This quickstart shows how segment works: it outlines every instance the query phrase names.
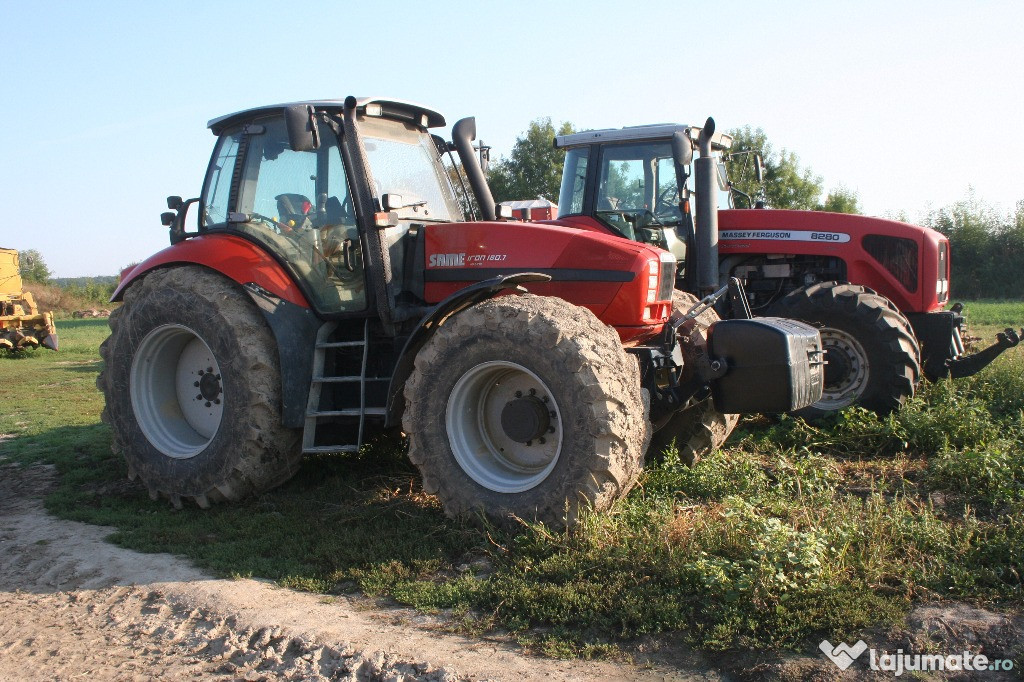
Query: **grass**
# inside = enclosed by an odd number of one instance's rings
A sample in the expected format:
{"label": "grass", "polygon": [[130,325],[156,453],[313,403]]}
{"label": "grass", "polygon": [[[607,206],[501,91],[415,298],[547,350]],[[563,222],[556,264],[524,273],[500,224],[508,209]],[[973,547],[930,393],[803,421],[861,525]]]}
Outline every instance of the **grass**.
{"label": "grass", "polygon": [[967,304],[965,308],[968,322],[972,327],[981,327],[994,326],[999,328],[1010,327],[1015,327],[1019,330],[1024,321],[1024,301],[985,300]]}
{"label": "grass", "polygon": [[[1024,356],[1013,350],[980,375],[954,383],[926,385],[904,411],[883,419],[852,409],[819,426],[792,419],[747,419],[725,449],[688,469],[671,453],[647,467],[638,487],[610,514],[587,516],[574,532],[554,532],[540,525],[525,525],[515,534],[446,519],[434,499],[422,493],[416,471],[405,459],[400,441],[384,439],[355,456],[309,457],[291,482],[244,504],[174,511],[125,479],[124,463],[109,452],[110,434],[97,418],[103,403],[94,386],[104,320],[74,320],[61,323],[62,351],[0,358],[0,401],[11,407],[0,416],[0,456],[20,463],[51,462],[61,472],[59,487],[45,502],[60,517],[115,527],[113,542],[142,551],[176,553],[219,575],[268,577],[286,586],[328,595],[354,591],[427,610],[446,610],[465,631],[508,630],[525,643],[555,655],[601,656],[617,643],[645,635],[678,637],[704,650],[793,648],[811,650],[823,636],[842,640],[869,627],[897,622],[914,602],[945,597],[1020,607],[1024,597]],[[998,328],[1024,319],[1005,304],[971,304],[972,319],[993,320],[977,330],[990,338]]]}

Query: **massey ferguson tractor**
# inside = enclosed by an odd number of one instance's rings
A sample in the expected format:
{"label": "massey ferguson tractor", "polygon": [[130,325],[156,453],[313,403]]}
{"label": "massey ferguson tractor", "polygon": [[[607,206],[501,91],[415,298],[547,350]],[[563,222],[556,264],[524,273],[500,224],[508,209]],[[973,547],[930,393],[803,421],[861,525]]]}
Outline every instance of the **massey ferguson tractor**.
{"label": "massey ferguson tractor", "polygon": [[[400,428],[408,435],[410,459],[421,469],[424,490],[438,496],[449,515],[482,512],[499,521],[516,517],[571,524],[580,508],[605,509],[634,485],[653,431],[691,419],[687,409],[710,400],[729,413],[797,410],[820,399],[822,378],[820,335],[804,323],[772,318],[709,321],[714,296],[679,315],[671,314],[676,258],[666,251],[620,237],[563,227],[495,220],[494,203],[472,149],[476,123],[466,118],[454,125],[451,144],[428,132],[446,123],[440,114],[409,102],[351,98],[260,107],[214,119],[208,124],[217,140],[199,198],[170,197],[161,221],[169,227],[171,246],[125,272],[113,298],[124,302],[110,317],[111,334],[100,349],[106,365],[98,380],[114,447],[154,497],[204,506],[260,493],[292,477],[304,453],[353,452],[384,429]],[[441,161],[441,153],[457,149],[485,221],[465,222]],[[190,232],[185,221],[192,205],[198,221]]]}
{"label": "massey ferguson tractor", "polygon": [[[856,215],[794,210],[732,209],[718,211],[718,231],[700,228],[701,205],[718,205],[721,191],[734,194],[725,170],[732,138],[716,131],[710,118],[703,128],[668,124],[591,131],[555,137],[554,145],[566,150],[557,219],[543,222],[629,238],[670,250],[678,260],[678,289],[706,293],[702,277],[716,287],[735,277],[744,283],[746,300],[727,308],[720,305],[718,312],[778,316],[802,320],[819,328],[826,356],[823,398],[797,413],[812,418],[856,403],[883,415],[899,407],[914,391],[922,372],[930,379],[970,376],[1020,340],[1012,328],[1000,334],[995,346],[966,356],[961,331],[964,320],[959,303],[945,311],[950,295],[950,253],[948,240],[937,231],[905,223]],[[728,417],[711,413],[707,418],[727,429]],[[706,262],[692,257],[709,251],[716,254]],[[700,263],[715,263],[714,272],[702,272]],[[697,228],[691,216],[691,201],[696,202]],[[693,191],[687,187],[692,166],[695,178]],[[693,160],[694,145],[699,145],[699,158]],[[760,178],[760,158],[754,160]]]}

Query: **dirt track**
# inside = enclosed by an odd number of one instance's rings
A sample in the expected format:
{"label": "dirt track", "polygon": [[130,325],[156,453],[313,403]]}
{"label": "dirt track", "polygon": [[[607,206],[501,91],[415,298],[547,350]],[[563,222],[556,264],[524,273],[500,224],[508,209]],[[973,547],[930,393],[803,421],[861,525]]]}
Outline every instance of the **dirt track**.
{"label": "dirt track", "polygon": [[360,601],[292,592],[258,580],[214,580],[175,556],[137,554],[102,541],[111,529],[55,519],[44,512],[40,498],[52,483],[53,473],[48,467],[0,468],[0,679],[221,679],[464,680],[721,679],[697,660],[693,670],[640,668],[605,662],[559,661],[525,656],[506,642],[488,639],[468,639],[439,632],[433,620],[408,610],[370,610]]}
{"label": "dirt track", "polygon": [[[24,469],[0,464],[0,680],[153,680],[157,679],[296,680],[700,680],[755,679],[859,680],[878,679],[860,662],[844,674],[818,655],[761,656],[753,652],[732,652],[715,661],[676,647],[663,648],[653,662],[639,667],[608,662],[562,661],[527,656],[506,640],[486,637],[471,639],[444,633],[436,619],[405,609],[380,609],[364,600],[293,592],[262,581],[213,579],[179,558],[163,554],[139,554],[104,542],[111,529],[55,519],[44,512],[41,498],[53,484],[54,472],[44,465]],[[871,636],[872,646],[888,649],[1024,653],[1024,617],[1000,614],[953,602],[914,608],[904,628]],[[953,674],[946,679],[1019,680],[1016,670],[1007,673]]]}

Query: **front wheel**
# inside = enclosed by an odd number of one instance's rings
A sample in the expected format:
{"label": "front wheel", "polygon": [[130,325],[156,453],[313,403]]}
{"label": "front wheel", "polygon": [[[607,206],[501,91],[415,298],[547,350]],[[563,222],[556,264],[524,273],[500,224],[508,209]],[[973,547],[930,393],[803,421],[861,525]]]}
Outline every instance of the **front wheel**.
{"label": "front wheel", "polygon": [[102,419],[111,426],[114,451],[124,455],[131,478],[140,478],[154,498],[165,496],[178,506],[187,498],[204,507],[223,500],[238,500],[280,484],[296,472],[300,461],[299,431],[280,424],[281,391],[278,355],[273,336],[258,310],[238,286],[215,272],[196,266],[182,266],[150,273],[127,290],[124,303],[110,318],[111,335],[100,347],[105,367],[96,382],[107,400]]}
{"label": "front wheel", "polygon": [[600,322],[591,312],[558,299],[525,295],[499,297],[473,306],[446,322],[420,351],[405,390],[407,402],[402,425],[410,440],[409,456],[422,472],[424,490],[438,496],[450,517],[481,511],[500,523],[519,518],[561,526],[574,523],[581,507],[605,510],[632,488],[641,469],[650,431],[636,361],[625,353],[615,331]]}
{"label": "front wheel", "polygon": [[[699,401],[692,401],[683,409],[675,413],[653,436],[650,448],[651,455],[659,455],[674,443],[681,461],[691,465],[720,448],[729,437],[739,421],[739,415],[722,413],[715,408],[711,396]],[[690,335],[690,347],[707,348],[707,329],[720,319],[714,309],[709,307],[683,328],[683,333]],[[681,318],[700,300],[693,294],[677,290],[673,291],[673,318]]]}
{"label": "front wheel", "polygon": [[815,326],[819,329],[826,360],[823,395],[820,401],[795,413],[800,416],[816,418],[855,404],[883,415],[897,409],[909,398],[913,396],[920,377],[920,350],[909,323],[890,301],[863,286],[833,282],[825,282],[791,292],[772,307],[771,314],[796,319]]}

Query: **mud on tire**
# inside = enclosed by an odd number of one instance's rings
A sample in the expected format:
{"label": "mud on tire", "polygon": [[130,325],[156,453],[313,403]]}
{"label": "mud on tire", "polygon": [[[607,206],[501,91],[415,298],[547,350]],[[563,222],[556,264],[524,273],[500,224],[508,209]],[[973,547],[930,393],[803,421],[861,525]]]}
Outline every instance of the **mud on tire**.
{"label": "mud on tire", "polygon": [[204,507],[225,500],[238,500],[281,484],[297,471],[301,457],[300,431],[281,426],[281,386],[276,342],[260,313],[237,284],[212,271],[196,266],[182,266],[152,272],[126,290],[123,305],[110,316],[111,335],[99,348],[106,367],[96,381],[107,402],[102,416],[113,432],[113,450],[126,458],[130,478],[140,478],[154,499],[163,495],[178,507],[187,498]]}
{"label": "mud on tire", "polygon": [[410,440],[409,456],[422,473],[424,490],[439,497],[449,517],[482,512],[501,524],[516,518],[543,521],[556,527],[574,523],[580,508],[606,509],[630,490],[639,475],[651,432],[636,360],[624,352],[617,334],[589,311],[556,298],[523,295],[498,297],[471,307],[446,322],[416,356],[415,370],[405,386],[406,406],[402,425]]}
{"label": "mud on tire", "polygon": [[791,292],[772,307],[771,314],[801,320],[819,328],[826,353],[825,386],[822,400],[794,413],[807,418],[817,418],[855,403],[883,416],[897,409],[914,394],[920,378],[920,349],[909,323],[892,302],[864,286],[834,282],[821,283]]}
{"label": "mud on tire", "polygon": [[[660,456],[674,442],[681,461],[692,465],[723,445],[738,423],[740,415],[720,413],[714,406],[713,400],[709,397],[701,401],[693,401],[683,409],[673,415],[670,420],[653,434],[649,451],[650,456]],[[695,318],[695,324],[689,329],[695,343],[706,344],[707,328],[720,319],[714,309],[709,308]],[[673,294],[673,317],[682,317],[700,300],[692,294],[676,290]]]}

